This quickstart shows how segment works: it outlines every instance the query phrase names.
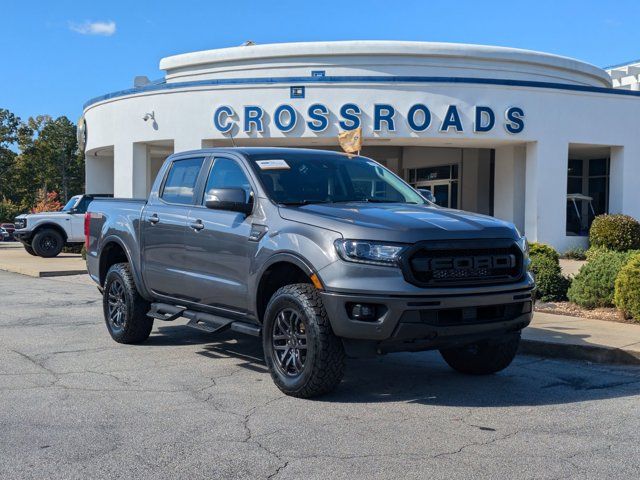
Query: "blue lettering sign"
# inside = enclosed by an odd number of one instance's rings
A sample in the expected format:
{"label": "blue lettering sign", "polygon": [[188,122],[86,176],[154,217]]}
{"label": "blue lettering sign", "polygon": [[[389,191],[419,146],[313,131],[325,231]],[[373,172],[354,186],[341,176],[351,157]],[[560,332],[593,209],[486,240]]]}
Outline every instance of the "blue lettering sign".
{"label": "blue lettering sign", "polygon": [[262,108],[258,106],[244,106],[244,132],[250,133],[254,125],[257,132],[263,132],[263,123],[262,118],[264,113]]}
{"label": "blue lettering sign", "polygon": [[214,125],[216,129],[222,133],[226,133],[230,131],[233,127],[233,122],[230,122],[229,119],[235,116],[235,112],[231,107],[227,106],[220,106],[215,112],[213,118]]}
{"label": "blue lettering sign", "polygon": [[386,125],[386,127],[389,132],[395,132],[395,124],[393,118],[395,114],[395,110],[393,106],[386,104],[375,104],[374,107],[374,131],[381,131],[383,121]]}
{"label": "blue lettering sign", "polygon": [[442,132],[447,132],[452,126],[458,132],[463,132],[463,128],[460,116],[456,106],[454,105],[450,105],[447,110],[444,117],[440,130]]}
{"label": "blue lettering sign", "polygon": [[505,128],[509,133],[516,134],[522,132],[524,128],[524,112],[522,108],[518,107],[511,107],[506,110],[505,116],[508,122],[505,124]]}
{"label": "blue lettering sign", "polygon": [[[297,114],[294,108],[290,105],[285,104],[279,106],[276,110],[274,114],[274,122],[276,126],[280,131],[284,132],[288,132],[294,129],[297,123]],[[288,118],[288,123],[283,123],[282,118],[285,112],[288,114],[284,116]]]}
{"label": "blue lettering sign", "polygon": [[474,132],[486,132],[491,131],[495,124],[495,115],[493,111],[490,107],[482,106],[476,106],[475,113]]}
{"label": "blue lettering sign", "polygon": [[329,124],[328,119],[329,111],[327,107],[322,104],[314,104],[308,107],[308,115],[311,120],[307,122],[308,128],[314,132],[321,132],[327,129]]}
{"label": "blue lettering sign", "polygon": [[[410,108],[407,116],[407,120],[410,128],[414,131],[419,132],[425,131],[430,126],[431,120],[431,114],[429,110],[426,105],[420,104],[415,104]],[[416,120],[416,114],[422,113],[422,121],[420,122]]]}
{"label": "blue lettering sign", "polygon": [[347,103],[342,106],[340,110],[340,114],[344,120],[339,122],[340,127],[344,130],[353,130],[361,126],[361,121],[359,116],[361,113],[360,107],[358,105],[351,103]]}

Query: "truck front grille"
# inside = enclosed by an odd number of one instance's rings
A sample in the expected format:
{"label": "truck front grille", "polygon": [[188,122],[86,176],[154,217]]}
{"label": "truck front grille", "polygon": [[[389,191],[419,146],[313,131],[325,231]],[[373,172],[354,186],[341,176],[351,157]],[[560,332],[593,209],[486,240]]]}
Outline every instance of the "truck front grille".
{"label": "truck front grille", "polygon": [[520,279],[523,274],[523,255],[521,250],[512,240],[498,239],[493,240],[441,242],[423,242],[412,247],[403,256],[403,272],[406,280],[416,285],[425,287],[432,286],[449,286],[454,287],[481,284],[496,284],[514,282]]}

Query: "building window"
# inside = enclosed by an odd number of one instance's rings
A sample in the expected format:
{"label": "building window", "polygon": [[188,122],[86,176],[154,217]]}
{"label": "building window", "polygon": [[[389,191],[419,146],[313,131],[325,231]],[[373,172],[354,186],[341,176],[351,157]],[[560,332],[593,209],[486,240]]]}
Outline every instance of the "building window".
{"label": "building window", "polygon": [[567,235],[587,235],[594,217],[608,212],[609,184],[609,166],[610,162],[608,158],[600,158],[596,159],[569,159],[568,166],[567,195]]}
{"label": "building window", "polygon": [[458,164],[453,164],[449,165],[445,165],[408,169],[408,175],[409,182],[414,188],[430,190],[433,194],[438,205],[448,208],[458,208],[459,192],[458,184],[459,180],[459,168]]}

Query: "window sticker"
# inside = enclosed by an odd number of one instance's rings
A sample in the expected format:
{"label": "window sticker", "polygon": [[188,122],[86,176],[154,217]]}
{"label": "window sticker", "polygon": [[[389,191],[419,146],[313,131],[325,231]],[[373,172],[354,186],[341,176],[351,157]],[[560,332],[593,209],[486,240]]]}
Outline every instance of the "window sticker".
{"label": "window sticker", "polygon": [[256,161],[261,170],[265,170],[288,169],[290,169],[290,167],[285,160],[279,159],[272,160],[260,160]]}

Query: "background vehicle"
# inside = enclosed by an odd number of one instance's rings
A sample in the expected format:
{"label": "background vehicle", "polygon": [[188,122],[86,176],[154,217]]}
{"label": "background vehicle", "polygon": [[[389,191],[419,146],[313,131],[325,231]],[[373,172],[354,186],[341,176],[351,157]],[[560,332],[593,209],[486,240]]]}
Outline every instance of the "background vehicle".
{"label": "background vehicle", "polygon": [[15,240],[14,235],[15,228],[14,224],[10,223],[2,223],[1,225],[0,223],[0,228],[2,228],[7,232],[9,236],[6,240],[11,241]]}
{"label": "background vehicle", "polygon": [[32,255],[44,257],[55,257],[61,252],[64,246],[81,246],[84,241],[84,215],[89,204],[97,197],[108,197],[112,195],[77,195],[71,198],[61,211],[19,215],[15,220],[15,238],[22,242],[26,251]]}
{"label": "background vehicle", "polygon": [[191,326],[211,333],[227,329],[262,337],[265,359],[275,384],[288,395],[310,397],[331,391],[342,379],[346,356],[364,356],[387,352],[438,349],[452,368],[470,374],[489,374],[507,367],[516,354],[521,331],[531,320],[533,281],[527,269],[526,241],[511,224],[489,217],[431,206],[417,191],[373,160],[317,150],[240,148],[201,150],[170,156],[161,168],[147,200],[94,200],[86,216],[87,270],[103,291],[103,308],[107,329],[117,343],[143,342],[150,334],[154,319],[169,321],[185,316]]}
{"label": "background vehicle", "polygon": [[8,241],[10,236],[8,232],[4,228],[0,227],[0,241]]}

